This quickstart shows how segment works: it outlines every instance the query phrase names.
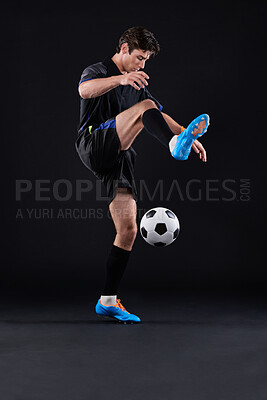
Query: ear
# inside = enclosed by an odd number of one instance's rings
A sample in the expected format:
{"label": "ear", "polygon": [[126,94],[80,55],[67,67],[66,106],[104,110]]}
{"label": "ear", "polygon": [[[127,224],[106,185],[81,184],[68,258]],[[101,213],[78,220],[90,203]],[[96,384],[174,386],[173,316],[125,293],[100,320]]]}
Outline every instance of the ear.
{"label": "ear", "polygon": [[121,50],[123,54],[127,54],[129,52],[129,48],[127,43],[123,43],[121,46]]}

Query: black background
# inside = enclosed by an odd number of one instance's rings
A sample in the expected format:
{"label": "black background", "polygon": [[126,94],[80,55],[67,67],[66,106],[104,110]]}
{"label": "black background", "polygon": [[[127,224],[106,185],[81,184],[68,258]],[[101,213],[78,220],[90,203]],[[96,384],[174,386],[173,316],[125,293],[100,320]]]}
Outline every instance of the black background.
{"label": "black background", "polygon": [[[163,182],[163,198],[158,191],[152,201],[145,193],[137,204],[140,210],[138,224],[143,211],[158,206],[170,208],[177,214],[181,225],[180,237],[170,247],[158,249],[148,246],[138,234],[121,291],[133,290],[141,293],[151,290],[177,292],[181,290],[208,290],[261,291],[266,284],[264,192],[265,126],[263,122],[265,100],[263,74],[264,49],[263,40],[267,3],[239,1],[194,4],[190,2],[97,3],[89,1],[31,5],[11,3],[3,9],[3,83],[8,87],[3,104],[9,106],[3,116],[2,135],[3,184],[2,199],[4,248],[2,252],[1,275],[2,290],[41,291],[89,291],[101,293],[105,269],[105,262],[115,234],[111,219],[106,214],[106,201],[96,201],[96,182],[94,176],[83,166],[76,153],[74,145],[79,116],[79,100],[77,86],[82,70],[87,66],[113,54],[121,33],[131,26],[142,25],[153,32],[161,45],[161,52],[156,58],[147,62],[146,71],[150,75],[149,90],[164,106],[163,110],[185,126],[198,115],[205,112],[211,116],[211,126],[202,141],[207,151],[208,161],[205,165],[193,153],[187,162],[176,162],[160,144],[143,131],[132,147],[138,152],[136,171],[137,184],[142,179],[152,194],[159,180]],[[50,196],[50,201],[37,201],[34,190],[22,195],[21,201],[16,200],[15,182],[22,179],[28,180],[35,186],[36,180],[49,180],[42,186],[50,189],[41,196]],[[55,218],[58,210],[66,209],[100,210],[104,218]],[[68,180],[73,190],[73,196],[67,201],[58,201],[53,194],[53,185],[60,179]],[[79,201],[75,197],[76,180],[91,180],[94,188]],[[28,219],[26,209],[53,209],[54,218]],[[249,201],[241,201],[241,179],[248,179],[250,188]],[[174,190],[168,199],[168,194],[174,179],[179,182],[183,198]],[[201,182],[192,185],[189,199],[186,193],[186,186],[192,178]],[[217,191],[210,192],[211,200],[206,197],[207,180],[216,180],[209,185]],[[24,219],[16,218],[19,209],[23,211]],[[231,180],[226,184],[233,192],[222,187],[226,180]],[[198,195],[199,188],[201,200],[194,200]]]}

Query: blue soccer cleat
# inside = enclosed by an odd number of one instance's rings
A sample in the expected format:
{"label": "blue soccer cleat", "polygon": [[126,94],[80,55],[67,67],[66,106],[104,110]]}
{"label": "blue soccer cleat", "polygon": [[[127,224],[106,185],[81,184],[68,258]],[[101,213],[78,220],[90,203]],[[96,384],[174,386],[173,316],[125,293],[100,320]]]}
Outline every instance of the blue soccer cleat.
{"label": "blue soccer cleat", "polygon": [[183,130],[181,134],[173,137],[169,145],[170,150],[173,157],[178,160],[187,160],[190,153],[193,142],[204,134],[207,130],[209,123],[210,117],[206,114],[202,114],[195,119],[189,124],[187,128]]}
{"label": "blue soccer cleat", "polygon": [[117,301],[115,305],[111,306],[105,306],[101,304],[100,300],[99,299],[95,307],[96,314],[102,319],[109,319],[111,318],[117,320],[117,321],[125,324],[130,323],[132,324],[141,322],[141,319],[137,316],[128,312],[122,304],[121,305],[120,299],[117,299]]}

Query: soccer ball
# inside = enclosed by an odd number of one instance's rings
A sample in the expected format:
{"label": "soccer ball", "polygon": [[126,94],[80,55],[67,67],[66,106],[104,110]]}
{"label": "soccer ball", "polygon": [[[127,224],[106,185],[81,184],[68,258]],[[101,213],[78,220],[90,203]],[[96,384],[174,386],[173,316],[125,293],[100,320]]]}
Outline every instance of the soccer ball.
{"label": "soccer ball", "polygon": [[153,246],[160,247],[168,246],[176,239],[178,235],[180,230],[180,226],[179,221],[177,217],[171,210],[161,207],[157,207],[150,210],[142,217],[140,224],[140,232],[144,240],[148,243]]}

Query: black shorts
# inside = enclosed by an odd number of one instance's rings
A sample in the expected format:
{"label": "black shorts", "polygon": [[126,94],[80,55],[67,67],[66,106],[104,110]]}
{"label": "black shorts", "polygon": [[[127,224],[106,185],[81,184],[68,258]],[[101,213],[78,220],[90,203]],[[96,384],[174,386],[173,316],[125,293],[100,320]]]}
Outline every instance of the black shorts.
{"label": "black shorts", "polygon": [[132,147],[127,150],[120,150],[120,141],[116,129],[115,117],[103,123],[97,128],[92,130],[92,127],[87,128],[84,132],[81,133],[75,143],[77,151],[82,161],[86,167],[92,171],[97,178],[101,179],[105,186],[109,205],[115,196],[117,187],[124,188],[129,188],[132,193],[133,197],[137,202],[137,195],[136,184],[134,178],[134,168],[136,153]]}

